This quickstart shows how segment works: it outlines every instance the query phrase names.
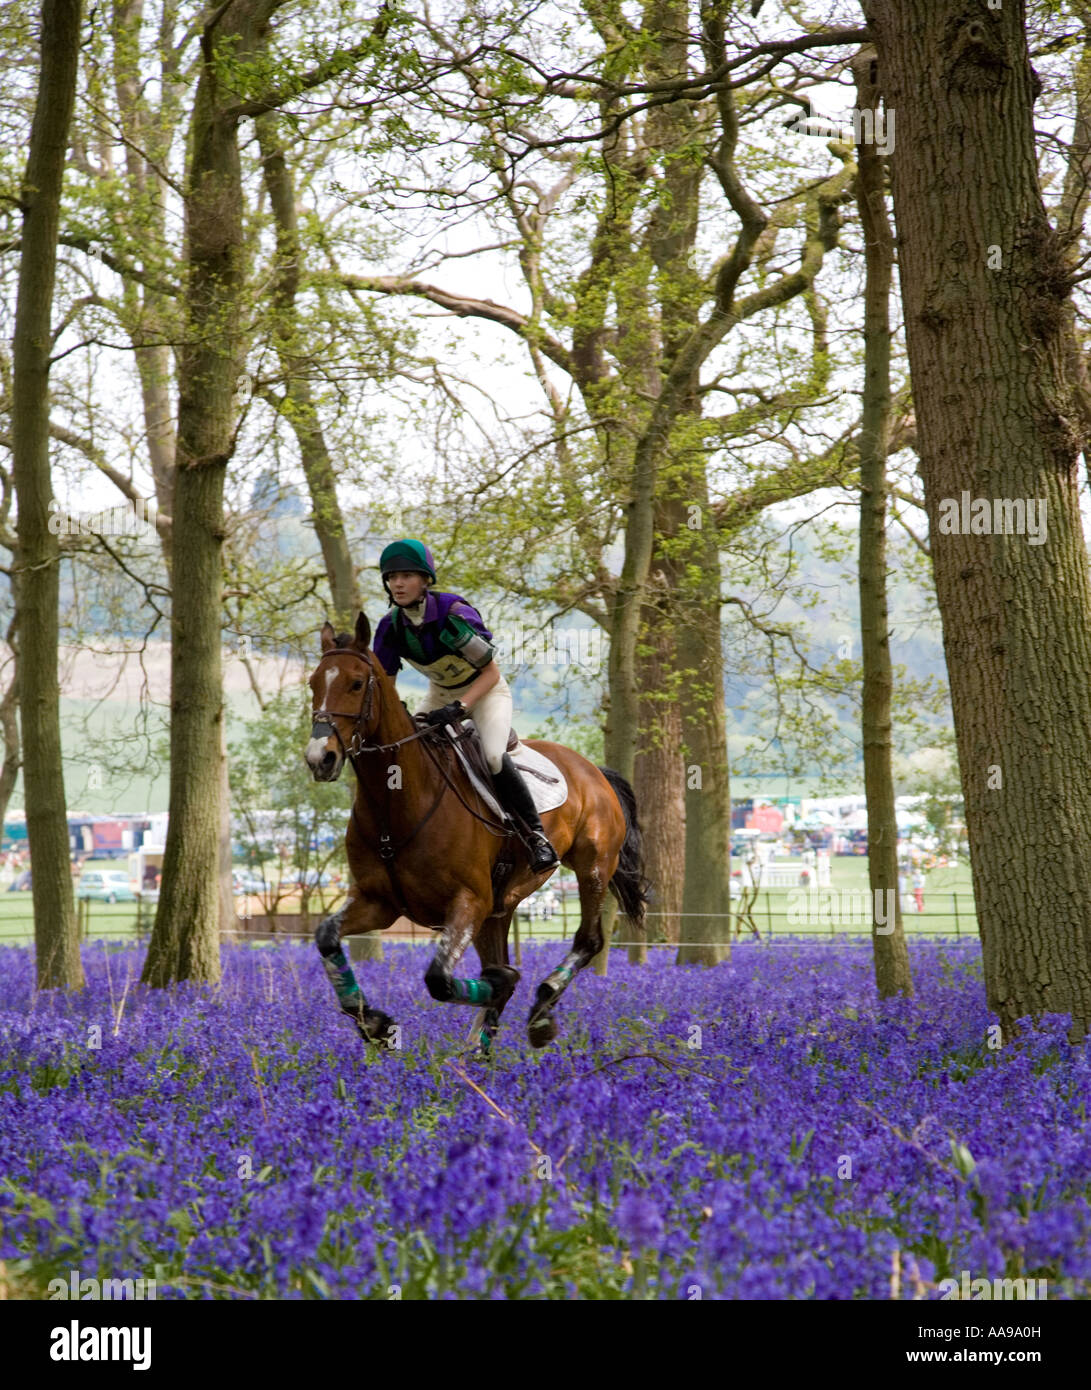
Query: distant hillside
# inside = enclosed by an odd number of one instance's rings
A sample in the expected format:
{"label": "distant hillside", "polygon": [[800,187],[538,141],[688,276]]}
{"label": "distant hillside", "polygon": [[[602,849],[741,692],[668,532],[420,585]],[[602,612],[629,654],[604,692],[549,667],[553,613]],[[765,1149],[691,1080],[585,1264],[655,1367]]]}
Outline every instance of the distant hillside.
{"label": "distant hillside", "polygon": [[[167,809],[168,783],[164,759],[169,699],[169,646],[150,642],[142,659],[112,654],[144,629],[136,618],[98,639],[103,653],[66,649],[61,658],[63,739],[70,809],[159,811]],[[588,621],[578,615],[569,622],[571,647],[550,660],[533,646],[539,624],[531,615],[508,614],[478,598],[501,644],[501,664],[514,688],[516,727],[523,736],[546,736],[570,742],[592,757],[601,757],[600,715],[606,665],[606,642],[599,631],[570,632]],[[760,591],[726,569],[724,591],[746,598],[771,625],[796,627],[798,647],[816,667],[844,653],[859,661],[857,589],[851,570],[851,536],[848,560],[832,558],[827,537],[803,530],[793,536],[796,596],[787,596],[768,614]],[[940,630],[928,579],[922,588],[919,565],[906,549],[892,548],[889,582],[893,660],[914,677],[945,676]],[[739,671],[740,609],[725,608],[726,697],[731,770],[742,778],[774,771],[775,758],[756,768],[740,757],[748,740],[768,732],[775,691],[767,674]],[[275,493],[276,524],[270,526],[271,558],[314,556],[314,537],[296,498]],[[230,721],[255,719],[258,710],[243,665],[229,656],[225,663]],[[254,655],[263,689],[275,690],[303,675],[301,664],[288,658]],[[399,676],[399,687],[411,708],[425,683],[414,671]],[[847,740],[859,741],[854,714],[827,702]],[[820,753],[809,759],[804,773],[816,787],[826,772]],[[272,481],[262,478],[255,499],[269,501],[274,495]],[[368,543],[358,550],[369,570],[377,557]],[[780,643],[785,670],[797,664],[786,644]],[[374,624],[383,610],[370,604],[369,613]],[[21,783],[11,806],[22,806]],[[149,750],[158,751],[161,759],[149,761]],[[95,611],[84,598],[83,615]],[[945,722],[938,716],[931,721],[938,730]],[[142,690],[149,704],[141,710]]]}

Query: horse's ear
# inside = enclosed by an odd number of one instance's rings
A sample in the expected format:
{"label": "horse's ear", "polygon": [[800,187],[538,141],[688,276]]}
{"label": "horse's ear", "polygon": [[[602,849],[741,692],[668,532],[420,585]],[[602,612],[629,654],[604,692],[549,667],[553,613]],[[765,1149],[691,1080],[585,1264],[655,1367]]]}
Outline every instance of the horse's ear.
{"label": "horse's ear", "polygon": [[336,645],[335,638],[336,636],[334,628],[327,619],[322,628],[320,636],[321,642],[321,649],[323,654],[333,649]]}
{"label": "horse's ear", "polygon": [[357,618],[355,628],[355,635],[357,646],[361,649],[366,649],[370,646],[371,632],[369,620],[364,613],[360,612]]}

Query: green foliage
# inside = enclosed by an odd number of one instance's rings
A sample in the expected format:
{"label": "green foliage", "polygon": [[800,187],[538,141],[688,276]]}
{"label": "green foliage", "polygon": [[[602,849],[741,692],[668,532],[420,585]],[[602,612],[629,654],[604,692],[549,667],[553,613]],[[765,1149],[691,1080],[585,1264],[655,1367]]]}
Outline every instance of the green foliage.
{"label": "green foliage", "polygon": [[284,847],[288,861],[304,874],[345,868],[343,840],[351,804],[352,785],[348,774],[335,783],[315,783],[302,757],[311,729],[309,703],[302,687],[276,695],[263,709],[259,719],[245,723],[239,737],[229,743],[231,799],[237,827],[235,838],[241,842],[253,864],[275,858]]}

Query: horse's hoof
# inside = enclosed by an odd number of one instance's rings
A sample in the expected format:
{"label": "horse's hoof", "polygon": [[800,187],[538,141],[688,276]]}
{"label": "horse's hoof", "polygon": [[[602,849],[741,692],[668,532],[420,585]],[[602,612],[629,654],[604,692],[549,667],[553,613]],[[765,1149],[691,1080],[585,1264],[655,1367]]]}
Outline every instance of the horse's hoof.
{"label": "horse's hoof", "polygon": [[532,1016],[528,1023],[528,1039],[533,1048],[542,1048],[557,1037],[558,1027],[556,1020],[549,1014],[536,1017]]}
{"label": "horse's hoof", "polygon": [[391,1042],[394,1035],[395,1025],[394,1020],[383,1011],[369,1009],[365,1014],[363,1020],[357,1023],[361,1036],[366,1041],[370,1041],[385,1047],[391,1046]]}
{"label": "horse's hoof", "polygon": [[471,1031],[469,1046],[464,1055],[474,1060],[488,1060],[492,1053],[492,1046],[498,1029],[499,1013],[497,1009],[490,1007],[482,1012]]}
{"label": "horse's hoof", "polygon": [[492,986],[493,996],[490,1004],[493,1009],[500,1008],[510,1000],[521,977],[520,972],[513,967],[505,965],[491,965],[482,969],[480,976]]}

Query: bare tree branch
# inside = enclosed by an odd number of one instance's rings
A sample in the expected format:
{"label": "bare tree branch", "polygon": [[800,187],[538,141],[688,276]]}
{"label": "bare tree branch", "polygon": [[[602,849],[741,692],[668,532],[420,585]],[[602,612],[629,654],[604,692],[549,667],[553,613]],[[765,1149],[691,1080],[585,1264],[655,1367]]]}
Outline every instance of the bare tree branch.
{"label": "bare tree branch", "polygon": [[538,348],[553,362],[571,376],[575,377],[574,363],[568,350],[562,343],[516,310],[491,301],[456,294],[425,282],[394,276],[360,276],[344,273],[335,275],[318,275],[311,277],[311,283],[318,285],[338,285],[346,290],[422,297],[460,317],[474,317],[500,324]]}

